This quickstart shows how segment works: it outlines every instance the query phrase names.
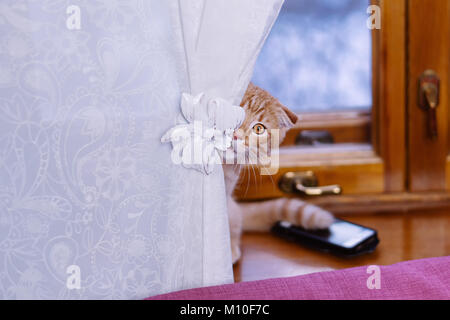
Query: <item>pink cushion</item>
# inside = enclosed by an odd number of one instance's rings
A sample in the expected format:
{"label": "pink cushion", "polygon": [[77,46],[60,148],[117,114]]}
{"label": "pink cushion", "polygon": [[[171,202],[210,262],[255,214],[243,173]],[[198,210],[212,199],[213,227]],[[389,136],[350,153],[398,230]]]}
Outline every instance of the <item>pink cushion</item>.
{"label": "pink cushion", "polygon": [[240,283],[211,287],[187,290],[152,297],[147,299],[166,300],[265,300],[270,299],[279,300],[330,299],[445,299],[450,299],[450,257],[443,257],[409,261],[387,266],[381,266],[381,289],[367,289],[367,278],[372,275],[367,273],[367,267],[362,267],[326,272],[315,273],[301,276]]}

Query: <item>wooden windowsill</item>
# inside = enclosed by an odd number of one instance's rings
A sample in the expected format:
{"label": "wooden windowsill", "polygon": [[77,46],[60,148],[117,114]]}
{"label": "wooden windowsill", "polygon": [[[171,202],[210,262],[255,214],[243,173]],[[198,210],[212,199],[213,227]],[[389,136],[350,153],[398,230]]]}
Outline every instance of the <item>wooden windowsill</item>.
{"label": "wooden windowsill", "polygon": [[441,209],[450,208],[450,194],[446,192],[423,192],[421,193],[396,193],[374,194],[363,195],[333,196],[322,197],[303,199],[311,203],[317,205],[336,214],[368,214],[385,212],[398,211],[407,212],[413,210]]}
{"label": "wooden windowsill", "polygon": [[278,277],[296,276],[309,273],[347,268],[366,265],[387,265],[409,260],[450,255],[450,217],[449,210],[423,210],[415,212],[393,212],[382,214],[339,216],[343,218],[375,229],[379,232],[380,243],[374,253],[350,259],[339,258],[328,254],[315,251],[284,240],[267,233],[251,233],[243,235],[242,244],[242,258],[234,267],[235,278],[236,282],[259,280]]}

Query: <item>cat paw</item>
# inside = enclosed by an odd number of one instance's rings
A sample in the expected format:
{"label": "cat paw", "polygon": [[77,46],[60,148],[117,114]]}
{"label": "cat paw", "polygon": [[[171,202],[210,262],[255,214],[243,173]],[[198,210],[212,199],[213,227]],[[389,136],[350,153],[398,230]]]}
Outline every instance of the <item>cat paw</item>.
{"label": "cat paw", "polygon": [[318,207],[314,205],[307,205],[303,210],[301,221],[301,225],[306,229],[314,230],[319,229],[325,229],[329,227],[334,221],[334,216],[329,212]]}
{"label": "cat paw", "polygon": [[241,252],[240,247],[236,245],[237,246],[232,246],[232,262],[233,264],[237,263],[241,256]]}

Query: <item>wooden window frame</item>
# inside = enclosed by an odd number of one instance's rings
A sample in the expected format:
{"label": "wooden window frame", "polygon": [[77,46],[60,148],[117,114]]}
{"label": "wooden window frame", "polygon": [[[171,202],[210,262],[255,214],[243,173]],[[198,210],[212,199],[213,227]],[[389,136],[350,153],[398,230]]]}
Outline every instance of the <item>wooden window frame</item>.
{"label": "wooden window frame", "polygon": [[[373,102],[371,113],[342,111],[344,112],[299,114],[301,121],[287,136],[280,152],[280,171],[273,176],[260,176],[251,170],[244,171],[241,186],[237,188],[235,195],[238,200],[258,200],[289,195],[284,194],[278,189],[277,182],[286,171],[314,171],[321,185],[338,184],[343,185],[343,195],[312,198],[307,198],[310,202],[318,204],[335,212],[368,211],[366,212],[392,210],[401,207],[405,209],[449,206],[450,202],[449,194],[443,190],[423,193],[411,192],[411,176],[410,168],[416,160],[411,160],[411,124],[410,116],[414,94],[415,75],[411,75],[409,65],[412,61],[410,54],[411,47],[409,21],[412,17],[409,7],[421,0],[372,0],[372,4],[380,6],[381,10],[382,28],[372,32]],[[330,131],[338,145],[313,148],[302,148],[300,153],[291,147],[300,131],[309,129],[317,129]],[[450,185],[450,158],[448,156],[446,168],[447,185]]]}
{"label": "wooden window frame", "polygon": [[321,130],[329,132],[332,136],[335,144],[350,143],[371,143],[371,110],[347,110],[345,111],[306,113],[298,113],[299,120],[295,126],[287,134],[281,146],[291,146],[295,145],[296,138],[303,130]]}

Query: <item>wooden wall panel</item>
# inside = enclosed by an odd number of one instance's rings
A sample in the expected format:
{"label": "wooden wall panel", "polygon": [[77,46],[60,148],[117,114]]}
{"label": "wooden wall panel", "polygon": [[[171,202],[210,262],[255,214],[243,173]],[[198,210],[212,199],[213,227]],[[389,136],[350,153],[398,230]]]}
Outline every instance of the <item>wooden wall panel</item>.
{"label": "wooden wall panel", "polygon": [[[448,151],[448,136],[449,120],[448,105],[449,69],[450,53],[449,49],[450,35],[450,0],[409,0],[408,13],[408,67],[408,138],[409,160],[409,187],[411,192],[426,191],[438,191],[446,189],[446,159]],[[438,139],[432,140],[427,135],[427,114],[419,108],[417,103],[418,91],[418,80],[420,76],[427,69],[431,69],[437,72],[441,80],[440,104],[437,110]]]}

